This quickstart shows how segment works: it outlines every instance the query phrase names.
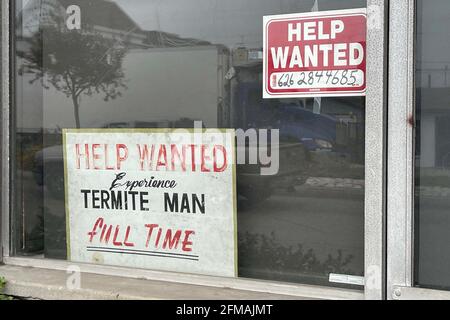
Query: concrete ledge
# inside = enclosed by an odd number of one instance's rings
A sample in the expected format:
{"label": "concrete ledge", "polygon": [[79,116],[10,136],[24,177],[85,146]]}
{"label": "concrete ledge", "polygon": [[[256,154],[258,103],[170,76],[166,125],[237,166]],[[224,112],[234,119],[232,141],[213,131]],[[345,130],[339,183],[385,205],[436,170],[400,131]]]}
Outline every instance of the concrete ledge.
{"label": "concrete ledge", "polygon": [[301,298],[291,296],[270,294],[224,288],[219,288],[137,279],[86,273],[81,273],[81,290],[69,290],[66,284],[70,275],[63,271],[38,268],[5,265],[0,267],[0,276],[6,277],[7,283],[4,294],[20,297],[33,299],[56,300],[107,300],[111,299],[118,300],[235,300],[298,300]]}
{"label": "concrete ledge", "polygon": [[[143,279],[152,281],[191,285],[196,286],[202,286],[221,289],[226,288],[239,291],[272,294],[276,296],[288,296],[312,299],[339,300],[362,300],[365,298],[364,291],[296,284],[283,283],[239,278],[227,278],[188,274],[167,272],[142,269],[133,269],[115,266],[111,266],[81,263],[76,263],[76,267],[80,269],[82,273],[94,274],[135,279]],[[4,262],[6,265],[27,268],[32,268],[56,270],[65,272],[74,266],[72,262],[61,260],[56,260],[33,257],[4,257]]]}

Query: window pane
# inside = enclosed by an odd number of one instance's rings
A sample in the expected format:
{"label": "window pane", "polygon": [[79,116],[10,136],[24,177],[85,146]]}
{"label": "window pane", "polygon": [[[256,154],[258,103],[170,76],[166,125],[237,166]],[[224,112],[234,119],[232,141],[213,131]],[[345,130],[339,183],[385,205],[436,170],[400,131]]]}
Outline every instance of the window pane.
{"label": "window pane", "polygon": [[[14,248],[17,255],[40,255],[45,258],[66,259],[66,246],[62,144],[61,129],[69,128],[192,128],[195,121],[201,121],[206,128],[280,129],[280,170],[275,176],[260,176],[261,165],[239,165],[237,169],[239,262],[239,275],[243,277],[323,285],[338,285],[329,282],[329,273],[363,276],[364,264],[364,190],[365,98],[296,99],[262,100],[262,76],[263,16],[267,15],[365,7],[367,1],[317,0],[231,0],[227,1],[209,0],[113,0],[30,0],[15,2],[17,14],[16,37],[16,130],[15,134],[16,162],[16,208],[14,212]],[[80,7],[80,19],[66,15],[67,7],[75,4]]]}
{"label": "window pane", "polygon": [[415,279],[416,285],[425,287],[450,289],[450,251],[445,249],[450,240],[449,230],[450,226],[450,132],[449,128],[450,114],[450,75],[449,71],[450,61],[450,36],[448,32],[450,25],[450,2],[443,0],[431,1],[417,1],[417,44],[416,61],[417,95],[416,116],[417,120],[416,141],[416,181],[415,214],[416,225],[415,232]]}

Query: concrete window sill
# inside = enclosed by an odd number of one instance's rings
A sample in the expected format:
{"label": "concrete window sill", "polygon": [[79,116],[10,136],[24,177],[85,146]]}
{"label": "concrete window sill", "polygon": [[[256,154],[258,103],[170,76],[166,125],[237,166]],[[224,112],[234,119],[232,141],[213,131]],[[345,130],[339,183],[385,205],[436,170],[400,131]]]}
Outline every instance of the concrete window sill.
{"label": "concrete window sill", "polygon": [[292,296],[271,294],[231,289],[155,281],[85,273],[81,273],[80,278],[81,288],[76,290],[70,290],[67,285],[69,274],[63,271],[39,268],[5,265],[0,267],[0,276],[6,277],[7,283],[4,294],[13,296],[32,299],[57,300],[104,300],[108,299],[123,300],[197,300],[301,300],[302,298]]}

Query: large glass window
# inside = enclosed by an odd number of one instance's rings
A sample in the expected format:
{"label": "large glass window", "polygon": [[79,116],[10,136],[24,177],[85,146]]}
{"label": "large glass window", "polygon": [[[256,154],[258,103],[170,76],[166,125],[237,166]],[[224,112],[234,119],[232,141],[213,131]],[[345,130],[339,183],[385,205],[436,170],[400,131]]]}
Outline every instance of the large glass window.
{"label": "large glass window", "polygon": [[417,30],[416,75],[417,91],[416,116],[417,120],[416,141],[415,236],[415,284],[421,287],[443,289],[450,289],[450,251],[448,247],[450,240],[450,135],[449,125],[450,117],[450,36],[448,32],[450,25],[450,3],[444,0],[428,1],[419,0],[417,4]]}
{"label": "large glass window", "polygon": [[[15,121],[14,144],[15,149],[14,176],[13,252],[17,255],[24,255],[55,259],[67,259],[62,140],[61,130],[65,128],[192,128],[194,121],[202,121],[207,128],[280,129],[280,170],[275,176],[260,176],[260,165],[240,165],[237,169],[238,219],[238,263],[240,277],[333,286],[343,286],[329,281],[330,273],[359,276],[364,274],[364,249],[365,101],[364,97],[264,100],[262,96],[263,16],[279,14],[366,7],[366,0],[166,0],[16,0],[15,43]],[[426,119],[445,134],[445,118],[434,114]],[[446,158],[444,140],[432,140],[439,148],[439,166]],[[66,10],[73,5],[80,7],[79,18],[68,15]],[[438,114],[444,112],[446,107],[432,103],[429,108]],[[442,95],[430,94],[433,99]]]}

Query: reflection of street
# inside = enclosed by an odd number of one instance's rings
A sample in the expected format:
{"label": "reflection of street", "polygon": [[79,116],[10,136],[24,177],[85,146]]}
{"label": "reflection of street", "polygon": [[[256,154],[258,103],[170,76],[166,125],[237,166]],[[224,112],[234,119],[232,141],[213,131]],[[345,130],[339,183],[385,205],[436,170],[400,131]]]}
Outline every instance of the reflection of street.
{"label": "reflection of street", "polygon": [[364,188],[365,182],[364,180],[351,179],[329,178],[314,178],[312,177],[307,180],[306,185],[311,187],[326,188],[347,188],[361,190]]}
{"label": "reflection of street", "polygon": [[[313,280],[314,274],[309,281],[315,283],[326,284],[327,276],[330,272],[347,272],[353,275],[363,275],[364,258],[364,192],[357,193],[350,197],[351,190],[343,188],[340,192],[341,197],[336,197],[336,190],[310,188],[307,194],[297,191],[290,194],[286,193],[273,195],[259,205],[245,208],[245,203],[242,204],[238,215],[238,227],[241,237],[246,234],[257,235],[272,235],[276,245],[272,246],[275,251],[285,250],[289,253],[279,258],[287,261],[274,261],[272,268],[281,273],[292,273],[292,278],[287,277],[286,281],[295,281],[296,273],[311,273],[316,274],[318,279]],[[302,259],[309,251],[311,253],[309,259],[319,260],[312,262],[305,261],[312,264],[311,270],[304,266],[298,266],[292,258]],[[249,274],[253,273],[251,261],[247,261],[250,265],[242,266],[249,269]],[[304,255],[295,252],[299,245],[303,248]],[[265,272],[269,273],[270,267],[266,260],[267,267]],[[264,238],[261,242],[265,243],[268,239]],[[253,250],[259,245],[252,245]],[[307,277],[301,281],[308,281]],[[266,246],[266,251],[271,246]],[[255,270],[259,273],[263,270]],[[271,255],[277,254],[272,251]],[[305,190],[309,188],[306,184]]]}

